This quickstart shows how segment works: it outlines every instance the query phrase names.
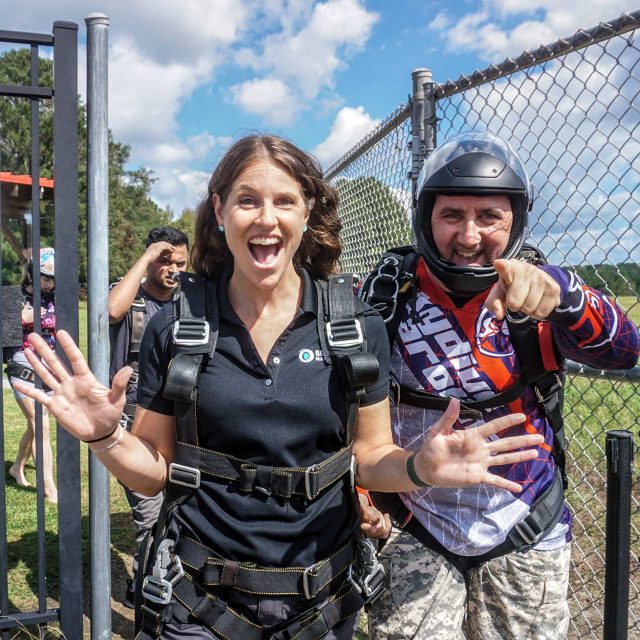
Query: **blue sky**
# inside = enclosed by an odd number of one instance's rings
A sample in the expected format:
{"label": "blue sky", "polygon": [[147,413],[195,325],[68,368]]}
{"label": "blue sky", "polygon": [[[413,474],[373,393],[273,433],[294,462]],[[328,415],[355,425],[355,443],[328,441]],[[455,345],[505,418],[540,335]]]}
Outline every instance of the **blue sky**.
{"label": "blue sky", "polygon": [[80,93],[85,96],[85,16],[98,11],[110,17],[110,103],[109,124],[117,140],[131,145],[131,164],[146,166],[154,172],[153,198],[162,206],[170,206],[176,214],[198,202],[217,159],[232,140],[252,131],[274,131],[315,154],[326,168],[408,98],[412,69],[428,66],[439,83],[561,38],[638,8],[632,0],[583,0],[577,12],[575,0],[461,0],[455,3],[438,0],[138,0],[81,1],[3,0],[1,29],[50,32],[53,20],[72,20],[80,24]]}

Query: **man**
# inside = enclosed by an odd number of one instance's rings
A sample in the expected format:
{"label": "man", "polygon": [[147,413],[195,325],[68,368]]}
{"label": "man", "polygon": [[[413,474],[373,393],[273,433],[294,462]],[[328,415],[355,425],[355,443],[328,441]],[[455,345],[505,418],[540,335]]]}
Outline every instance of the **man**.
{"label": "man", "polygon": [[[146,242],[147,249],[126,275],[111,288],[108,302],[109,310],[111,350],[110,379],[125,365],[133,366],[134,372],[129,382],[123,419],[129,429],[135,412],[137,387],[137,361],[143,331],[151,317],[165,304],[171,300],[178,289],[179,281],[177,274],[186,270],[188,259],[188,238],[183,232],[170,227],[156,227],[149,232]],[[140,543],[157,519],[163,498],[162,493],[149,497],[124,487],[126,496],[131,508],[136,531],[136,549],[133,559],[133,579],[128,581],[126,594],[122,604],[132,609],[134,605],[134,592]]]}
{"label": "man", "polygon": [[418,457],[409,471],[417,489],[389,502],[379,494],[378,508],[389,512],[402,529],[395,529],[380,555],[391,584],[369,613],[371,637],[376,640],[437,638],[487,640],[564,639],[570,620],[567,599],[572,519],[563,498],[564,435],[562,428],[562,389],[564,357],[598,368],[632,368],[639,354],[639,332],[619,308],[603,294],[585,285],[575,274],[545,263],[538,251],[524,244],[532,195],[524,165],[506,142],[488,133],[466,133],[447,140],[428,157],[420,175],[413,223],[418,247],[390,250],[364,285],[364,297],[384,315],[392,342],[392,411],[394,441],[404,448],[417,450],[452,396],[460,399],[462,411],[456,429],[471,429],[505,413],[522,412],[528,417],[524,425],[513,428],[508,435],[517,435],[518,430],[545,435],[537,460],[494,468],[494,472],[524,484],[520,495],[482,485],[458,490],[425,485]]}

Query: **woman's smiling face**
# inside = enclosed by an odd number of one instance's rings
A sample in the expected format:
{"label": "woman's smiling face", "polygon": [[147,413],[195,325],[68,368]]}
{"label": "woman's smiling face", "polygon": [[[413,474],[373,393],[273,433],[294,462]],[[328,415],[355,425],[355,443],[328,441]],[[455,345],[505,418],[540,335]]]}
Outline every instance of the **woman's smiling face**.
{"label": "woman's smiling face", "polygon": [[214,208],[218,224],[224,225],[224,232],[227,244],[234,259],[234,275],[259,288],[273,288],[278,285],[284,276],[294,275],[293,258],[302,240],[303,228],[309,216],[309,209],[299,184],[289,173],[268,159],[257,159],[245,168],[235,181],[224,203],[216,193],[212,194]]}

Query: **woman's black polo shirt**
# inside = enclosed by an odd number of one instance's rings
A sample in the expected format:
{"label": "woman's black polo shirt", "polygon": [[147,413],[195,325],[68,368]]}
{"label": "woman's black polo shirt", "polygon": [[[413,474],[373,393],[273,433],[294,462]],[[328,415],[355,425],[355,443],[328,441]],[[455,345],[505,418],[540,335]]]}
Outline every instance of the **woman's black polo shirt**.
{"label": "woman's black polo shirt", "polygon": [[[303,294],[300,308],[291,324],[276,341],[265,366],[258,354],[248,331],[229,303],[227,292],[228,275],[220,284],[218,297],[220,328],[215,354],[204,366],[200,377],[197,410],[199,446],[229,454],[256,464],[279,466],[304,467],[320,462],[344,446],[345,401],[338,372],[324,362],[317,333],[317,302],[315,288],[309,275],[303,271]],[[255,492],[248,494],[239,492],[237,485],[224,483],[204,474],[202,487],[179,510],[177,517],[189,534],[227,559],[254,562],[266,566],[307,566],[327,557],[345,542],[353,528],[352,494],[346,477],[329,488],[312,502],[296,495],[288,500]],[[170,330],[176,310],[173,304],[164,306],[150,322],[144,336],[139,362],[138,405],[160,413],[173,415],[173,403],[162,396],[170,354]],[[379,380],[367,390],[362,405],[372,405],[384,399],[388,393],[389,353],[387,334],[381,316],[369,309],[365,313],[366,337],[369,351],[377,356],[380,366]]]}

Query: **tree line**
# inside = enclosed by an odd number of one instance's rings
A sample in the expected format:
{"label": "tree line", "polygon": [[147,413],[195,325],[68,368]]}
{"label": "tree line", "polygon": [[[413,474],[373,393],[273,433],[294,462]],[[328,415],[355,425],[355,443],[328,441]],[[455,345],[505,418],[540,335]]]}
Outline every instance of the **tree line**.
{"label": "tree line", "polygon": [[[150,198],[150,190],[155,179],[152,171],[144,167],[132,169],[126,166],[130,156],[130,146],[115,139],[109,131],[109,268],[111,281],[123,275],[144,251],[144,243],[148,230],[154,226],[169,225],[179,228],[191,238],[193,234],[194,211],[187,209],[175,220],[170,208],[161,208]],[[17,174],[31,174],[31,108],[29,99],[1,96],[0,101],[0,169]],[[78,116],[78,145],[80,282],[86,282],[87,258],[86,234],[87,224],[86,192],[87,186],[87,135],[86,108],[79,97]],[[30,83],[30,51],[26,49],[13,49],[0,54],[0,84],[25,86]],[[46,178],[53,178],[53,106],[51,100],[40,100],[40,176]],[[21,261],[3,237],[2,252],[2,284],[18,283],[21,278]],[[54,241],[53,202],[47,201],[41,205],[41,246],[52,245]],[[49,59],[40,57],[38,85],[53,86],[53,62]],[[18,236],[21,232],[18,221],[8,221]]]}
{"label": "tree line", "polygon": [[640,265],[633,263],[619,263],[615,265],[608,264],[588,265],[582,265],[569,268],[576,272],[588,285],[616,296],[632,296],[636,297],[640,296]]}

